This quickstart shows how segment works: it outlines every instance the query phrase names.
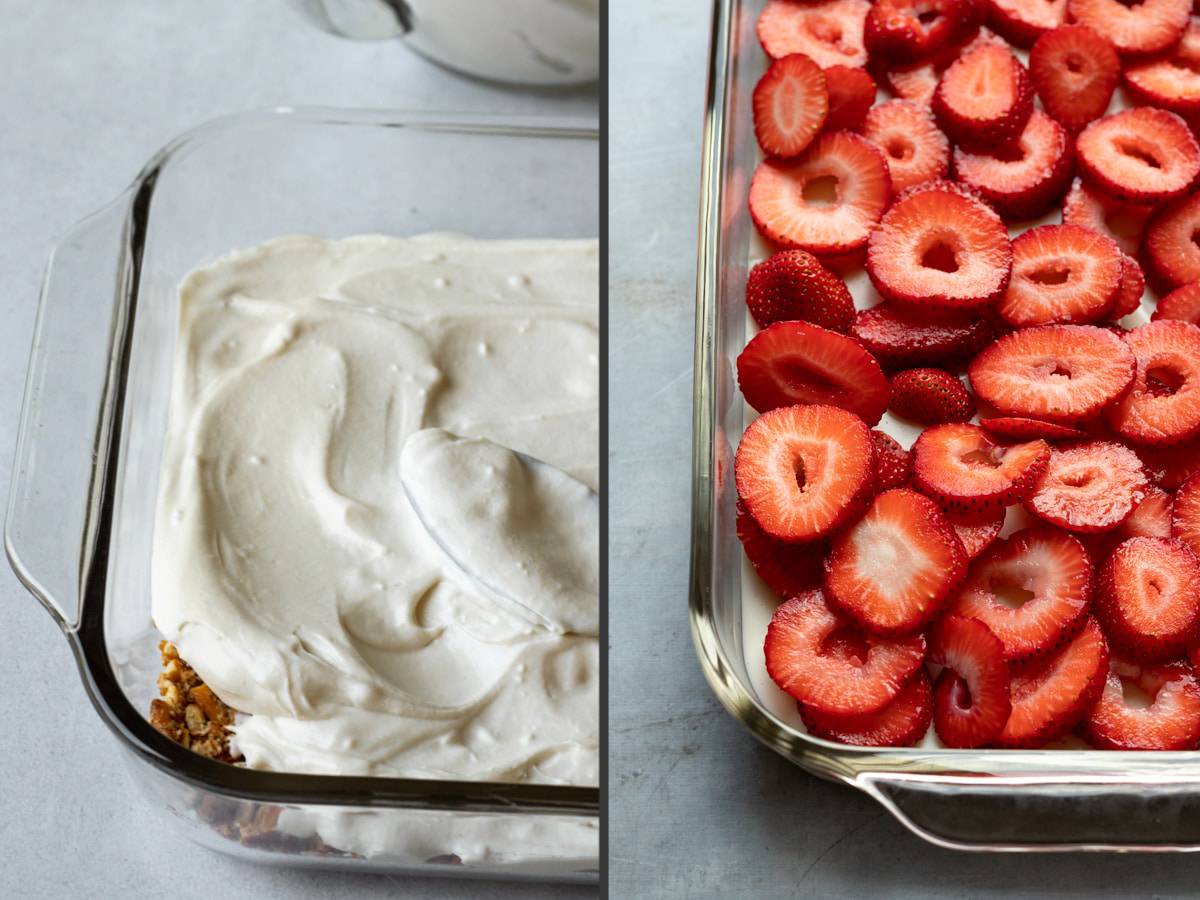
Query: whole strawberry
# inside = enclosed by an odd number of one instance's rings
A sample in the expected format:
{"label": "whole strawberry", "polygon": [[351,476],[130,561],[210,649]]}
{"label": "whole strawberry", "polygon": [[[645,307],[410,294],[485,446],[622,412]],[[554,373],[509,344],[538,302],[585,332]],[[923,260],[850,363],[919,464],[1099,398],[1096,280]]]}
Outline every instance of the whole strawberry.
{"label": "whole strawberry", "polygon": [[927,425],[969,421],[975,411],[973,400],[959,379],[944,370],[933,368],[917,368],[898,372],[891,380],[892,397],[889,407],[893,413],[902,418]]}
{"label": "whole strawberry", "polygon": [[746,300],[749,311],[759,326],[764,328],[778,321],[803,320],[840,333],[849,333],[854,320],[855,311],[852,298],[843,280],[824,266],[811,254],[803,250],[793,249],[776,253],[751,269],[746,286]]}

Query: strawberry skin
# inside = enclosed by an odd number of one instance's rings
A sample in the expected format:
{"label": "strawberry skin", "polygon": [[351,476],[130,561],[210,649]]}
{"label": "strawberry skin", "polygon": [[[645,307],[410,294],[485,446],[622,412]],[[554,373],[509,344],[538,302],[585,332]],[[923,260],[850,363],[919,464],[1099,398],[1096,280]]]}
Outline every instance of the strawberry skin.
{"label": "strawberry skin", "polygon": [[[925,655],[925,638],[919,634],[894,641],[858,634],[831,610],[818,589],[786,601],[776,609],[766,634],[764,648],[767,673],[779,687],[811,710],[830,715],[851,716],[872,713],[882,709],[895,699],[921,666]],[[863,659],[844,649],[846,643],[862,646]],[[848,642],[838,641],[839,636],[848,632]]]}
{"label": "strawberry skin", "polygon": [[1182,541],[1170,538],[1133,537],[1120,544],[1100,567],[1095,607],[1096,616],[1116,651],[1135,661],[1154,662],[1167,660],[1180,655],[1200,638],[1200,562]]}
{"label": "strawberry skin", "polygon": [[1039,226],[1026,231],[1013,241],[1013,269],[1009,286],[997,306],[998,313],[1010,326],[1021,327],[1059,323],[1089,323],[1103,318],[1117,298],[1124,269],[1123,254],[1114,240],[1084,227],[1064,224]]}
{"label": "strawberry skin", "polygon": [[1200,434],[1200,327],[1182,321],[1159,319],[1128,332],[1123,339],[1136,359],[1136,375],[1128,392],[1105,411],[1107,423],[1129,443],[1147,446],[1166,446],[1188,442]]}
{"label": "strawberry skin", "polygon": [[1069,640],[1081,625],[1089,610],[1092,592],[1092,565],[1087,551],[1079,540],[1067,533],[1043,525],[1017,532],[1006,539],[997,540],[972,566],[970,574],[961,592],[950,606],[948,614],[980,619],[1003,643],[1006,660],[1015,661],[1048,654]]}
{"label": "strawberry skin", "polygon": [[910,454],[891,436],[878,430],[872,430],[871,437],[874,446],[876,463],[875,484],[876,491],[880,492],[907,485],[912,475]]}
{"label": "strawberry skin", "polygon": [[1012,710],[1003,730],[995,740],[997,746],[1009,748],[1037,748],[1064,736],[1093,709],[1105,685],[1109,667],[1109,649],[1101,629],[1093,618],[1088,617],[1077,635],[1064,647],[1048,659],[1031,661],[1013,668],[1011,686]]}
{"label": "strawberry skin", "polygon": [[857,746],[912,746],[922,739],[927,732],[932,718],[932,691],[928,675],[923,671],[918,671],[905,685],[895,699],[879,711],[855,716],[835,716],[822,713],[798,703],[801,718],[810,734],[824,739]]}
{"label": "strawberry skin", "polygon": [[1000,640],[979,620],[950,615],[938,620],[929,633],[929,660],[944,667],[935,684],[933,721],[936,733],[947,747],[958,748],[979,747],[992,741],[1000,734],[1011,712],[1010,675]]}
{"label": "strawberry skin", "polygon": [[1076,178],[1063,202],[1061,216],[1063,224],[1074,224],[1089,228],[1114,239],[1126,254],[1137,255],[1147,221],[1153,211],[1153,207],[1124,203],[1105,197]]}
{"label": "strawberry skin", "polygon": [[978,426],[963,423],[934,426],[925,430],[917,439],[912,448],[915,484],[922,492],[935,499],[954,516],[970,517],[975,520],[994,516],[1006,506],[1017,503],[1027,495],[1046,466],[1050,455],[1050,447],[1042,440],[1009,446],[998,445]]}
{"label": "strawberry skin", "polygon": [[824,592],[830,604],[874,634],[894,636],[915,632],[938,613],[965,574],[967,559],[959,540],[934,502],[909,489],[894,489],[877,495],[861,519],[834,538],[825,562]]}
{"label": "strawberry skin", "polygon": [[1179,287],[1160,299],[1154,312],[1151,317],[1152,320],[1166,319],[1184,321],[1196,325],[1200,325],[1200,282],[1195,282]]}
{"label": "strawberry skin", "polygon": [[1123,523],[1146,496],[1150,482],[1136,453],[1120,444],[1104,441],[1092,441],[1052,450],[1048,464],[1025,502],[1026,509],[1043,520],[1070,530],[1088,533],[1112,530]]}
{"label": "strawberry skin", "polygon": [[[1099,699],[1082,725],[1082,733],[1092,745],[1102,749],[1125,750],[1192,750],[1200,741],[1200,686],[1190,665],[1183,661],[1157,665],[1136,665],[1111,656],[1105,684]],[[1151,699],[1150,706],[1131,706],[1126,703],[1123,682],[1130,682]]]}
{"label": "strawberry skin", "polygon": [[806,54],[823,68],[838,65],[862,67],[866,64],[867,55],[863,42],[864,23],[870,7],[869,0],[822,0],[800,3],[789,0],[769,0],[757,22],[756,31],[760,44],[769,57],[776,58],[796,53]]}
{"label": "strawberry skin", "polygon": [[867,112],[863,125],[863,135],[880,149],[887,161],[894,192],[899,192],[918,184],[944,178],[948,171],[950,156],[950,144],[927,108],[914,102],[902,99],[894,99],[873,107]]}
{"label": "strawberry skin", "polygon": [[1048,441],[1075,441],[1087,438],[1087,434],[1075,428],[1059,424],[1021,417],[995,417],[981,419],[979,424],[990,434],[1001,440],[1015,440],[1019,441],[1039,438]]}
{"label": "strawberry skin", "polygon": [[735,458],[735,481],[746,508],[766,534],[781,541],[812,541],[826,535],[856,515],[873,487],[874,455],[870,431],[858,417],[838,407],[813,405],[778,408],[756,418],[743,434]]}
{"label": "strawberry skin", "polygon": [[1170,204],[1153,213],[1146,224],[1143,240],[1142,256],[1150,282],[1163,293],[1200,279],[1200,247],[1192,237],[1200,230],[1200,192]]}
{"label": "strawberry skin", "polygon": [[1076,140],[1076,152],[1080,171],[1084,178],[1111,197],[1137,204],[1154,204],[1166,202],[1187,193],[1200,173],[1200,147],[1184,120],[1174,113],[1148,107],[1136,107],[1102,117],[1085,127]]}
{"label": "strawberry skin", "polygon": [[1187,26],[1192,7],[1192,0],[1147,0],[1133,6],[1127,6],[1117,0],[1068,0],[1068,14],[1074,22],[1091,28],[1112,43],[1118,53],[1124,55],[1156,53],[1168,49],[1179,41]]}
{"label": "strawberry skin", "polygon": [[890,410],[902,418],[924,424],[937,424],[951,422],[966,422],[975,414],[975,408],[970,396],[958,378],[943,370],[934,368],[917,368],[898,372],[892,377]]}
{"label": "strawberry skin", "polygon": [[1094,418],[1105,407],[1124,394],[1134,381],[1135,355],[1122,339],[1106,329],[1083,325],[1049,325],[1022,329],[1005,335],[978,354],[968,369],[968,378],[976,396],[1004,415],[1032,418],[1060,423],[1074,423]]}
{"label": "strawberry skin", "polygon": [[988,321],[970,312],[926,311],[888,301],[869,309],[857,312],[850,333],[888,369],[939,366],[951,367],[970,359],[993,340],[994,332]]}
{"label": "strawberry skin", "polygon": [[849,333],[855,317],[853,300],[842,278],[824,267],[813,255],[801,250],[784,250],[753,266],[748,277],[746,291],[747,307],[758,325],[764,328],[778,321],[803,320],[833,331]]}
{"label": "strawberry skin", "polygon": [[1082,25],[1064,25],[1044,34],[1034,44],[1029,57],[1029,68],[1031,79],[1047,113],[1068,131],[1075,133],[1106,112],[1120,75],[1120,60],[1113,46],[1092,29]]}
{"label": "strawberry skin", "polygon": [[821,585],[824,546],[819,542],[797,544],[780,541],[765,533],[739,499],[736,509],[736,532],[748,559],[761,579],[775,594],[784,599],[796,596]]}
{"label": "strawberry skin", "polygon": [[870,425],[877,424],[890,399],[890,387],[877,361],[853,339],[802,321],[783,321],[771,325],[756,335],[737,358],[738,383],[748,403],[759,412],[801,403],[829,404],[850,410]]}
{"label": "strawberry skin", "polygon": [[826,121],[829,103],[825,76],[820,67],[807,56],[797,53],[774,60],[755,86],[752,99],[754,129],[760,147],[769,156],[790,157],[798,155],[809,146]]}
{"label": "strawberry skin", "polygon": [[1074,156],[1072,143],[1064,128],[1040,110],[1034,110],[1024,129],[1016,140],[998,150],[994,148],[973,152],[961,147],[954,150],[954,169],[957,178],[975,190],[1005,218],[1025,219],[1038,217],[1051,208],[1067,189],[1073,172]]}
{"label": "strawberry skin", "polygon": [[944,72],[933,95],[932,109],[944,132],[958,144],[983,148],[1004,144],[1017,138],[1024,129],[1033,111],[1033,90],[1027,71],[1006,46],[988,43],[980,45],[966,52]]}
{"label": "strawberry skin", "polygon": [[824,127],[826,131],[857,131],[862,128],[865,118],[875,101],[877,90],[876,82],[865,69],[839,65],[824,69],[828,98],[828,113]]}

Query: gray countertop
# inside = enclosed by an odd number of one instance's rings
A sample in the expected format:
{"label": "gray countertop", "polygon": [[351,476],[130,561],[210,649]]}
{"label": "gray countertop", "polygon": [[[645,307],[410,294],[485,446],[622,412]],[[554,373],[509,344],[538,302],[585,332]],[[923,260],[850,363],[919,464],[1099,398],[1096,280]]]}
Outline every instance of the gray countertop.
{"label": "gray countertop", "polygon": [[[0,82],[0,274],[0,494],[7,496],[13,445],[41,273],[52,242],[80,218],[111,199],[130,181],[147,158],[174,135],[212,117],[249,108],[302,104],[530,113],[594,116],[595,92],[531,93],[491,88],[436,68],[395,43],[367,44],[343,40],[313,28],[289,0],[129,0],[10,2],[0,2],[0,57],[6,72]],[[230,897],[538,897],[595,896],[595,890],[442,880],[413,880],[256,868],[213,854],[158,826],[119,759],[117,744],[88,704],[65,639],[4,565],[0,578],[0,704],[10,718],[0,732],[0,844],[6,851],[0,870],[0,897],[169,897],[173,898]]]}
{"label": "gray countertop", "polygon": [[610,668],[611,889],[613,897],[909,897],[1194,895],[1200,876],[1200,858],[1185,855],[1159,856],[1072,855],[1028,856],[962,854],[931,847],[902,829],[873,801],[855,791],[811,778],[758,744],[720,708],[699,671],[686,622],[695,229],[710,4],[701,0],[612,0],[609,45],[619,49],[610,76],[611,369]]}

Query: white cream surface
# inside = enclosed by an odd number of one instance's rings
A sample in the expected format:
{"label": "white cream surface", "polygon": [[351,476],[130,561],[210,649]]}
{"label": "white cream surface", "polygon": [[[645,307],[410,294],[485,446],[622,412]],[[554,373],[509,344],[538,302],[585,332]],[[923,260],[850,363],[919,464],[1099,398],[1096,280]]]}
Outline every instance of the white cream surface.
{"label": "white cream surface", "polygon": [[[193,272],[181,286],[181,323],[153,549],[153,616],[157,627],[222,698],[241,712],[234,740],[250,767],[280,771],[595,785],[598,781],[599,647],[593,628],[557,631],[492,599],[457,572],[415,515],[401,482],[402,451],[410,435],[431,427],[544,460],[595,490],[598,474],[598,249],[595,241],[481,241],[447,233],[414,237],[278,238]],[[470,469],[450,467],[448,483],[425,485],[436,496],[471,488]],[[511,501],[519,482],[496,489]]]}

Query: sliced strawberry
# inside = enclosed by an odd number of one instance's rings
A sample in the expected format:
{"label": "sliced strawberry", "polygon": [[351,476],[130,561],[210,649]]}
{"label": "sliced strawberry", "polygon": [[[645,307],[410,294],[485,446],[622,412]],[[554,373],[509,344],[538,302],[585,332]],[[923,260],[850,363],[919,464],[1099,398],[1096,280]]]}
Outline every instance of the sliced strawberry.
{"label": "sliced strawberry", "polygon": [[969,560],[973,560],[980,556],[999,536],[1005,522],[1005,513],[1002,509],[990,519],[976,521],[971,518],[959,519],[947,513],[947,519],[963,546]]}
{"label": "sliced strawberry", "polygon": [[983,44],[965,53],[943,73],[932,100],[932,109],[941,127],[956,143],[978,147],[988,147],[1014,140],[1022,133],[1033,110],[1033,89],[1026,70],[1007,47],[994,44]]}
{"label": "sliced strawberry", "polygon": [[801,718],[810,734],[820,738],[858,746],[912,746],[922,739],[927,732],[932,718],[932,690],[928,675],[920,670],[905,685],[895,699],[880,711],[853,716],[832,716],[798,703]]}
{"label": "sliced strawberry", "polygon": [[931,105],[934,92],[943,72],[961,56],[984,44],[1006,45],[1002,39],[986,28],[980,28],[975,35],[958,46],[951,47],[920,62],[900,66],[890,65],[881,73],[887,87],[896,97],[912,101],[927,107]]}
{"label": "sliced strawberry", "polygon": [[774,60],[755,86],[752,99],[754,129],[760,147],[769,156],[790,157],[798,155],[807,148],[825,123],[829,106],[829,100],[825,76],[820,67],[807,56],[797,53]]}
{"label": "sliced strawberry", "polygon": [[890,399],[890,387],[877,361],[853,339],[809,323],[796,320],[775,323],[757,334],[737,358],[737,372],[739,385],[748,403],[759,412],[800,403],[824,403],[850,410],[871,425],[877,424]]}
{"label": "sliced strawberry", "polygon": [[944,370],[935,368],[918,368],[900,371],[891,378],[891,400],[889,407],[896,416],[923,424],[933,424],[968,421],[975,413],[974,403],[959,379]]}
{"label": "sliced strawberry", "polygon": [[1087,551],[1081,542],[1070,534],[1043,526],[1023,530],[996,542],[972,565],[970,574],[960,594],[950,605],[948,614],[978,619],[984,622],[1004,646],[1005,657],[1011,661],[1046,654],[1069,639],[1084,620],[1091,602],[1092,584],[1092,565]]}
{"label": "sliced strawberry", "polygon": [[1068,14],[1074,22],[1091,28],[1112,43],[1119,54],[1126,55],[1154,53],[1165,50],[1178,42],[1186,29],[1192,5],[1191,0],[1146,0],[1136,5],[1128,6],[1118,0],[1068,0]]}
{"label": "sliced strawberry", "polygon": [[1084,226],[1114,239],[1126,254],[1136,255],[1141,244],[1143,231],[1154,208],[1111,200],[1088,187],[1077,177],[1062,204],[1062,223]]}
{"label": "sliced strawberry", "polygon": [[[1105,685],[1098,701],[1082,725],[1082,733],[1092,745],[1103,749],[1126,750],[1192,750],[1200,740],[1200,686],[1189,663],[1181,661],[1157,665],[1136,665],[1113,656],[1110,660]],[[1151,702],[1129,702],[1126,695],[1135,691]]]}
{"label": "sliced strawberry", "polygon": [[879,492],[907,485],[912,475],[911,455],[891,436],[878,430],[872,430],[871,437],[874,445],[876,465],[875,482],[875,490]]}
{"label": "sliced strawberry", "polygon": [[1071,140],[1061,125],[1039,110],[1034,110],[1019,138],[1008,144],[974,152],[958,147],[954,153],[954,169],[958,179],[976,190],[1003,216],[1022,219],[1040,216],[1060,198],[1071,180],[1074,159]]}
{"label": "sliced strawberry", "polygon": [[769,57],[776,58],[796,53],[805,53],[824,69],[833,65],[864,66],[868,58],[863,41],[864,22],[870,7],[868,0],[818,0],[814,2],[796,2],[792,0],[769,0],[759,17],[756,28],[758,40]]}
{"label": "sliced strawberry", "polygon": [[898,192],[914,185],[946,177],[950,156],[950,142],[940,130],[928,109],[911,101],[896,99],[875,106],[867,113],[863,127],[863,135],[881,150],[887,161],[893,189]]}
{"label": "sliced strawberry", "polygon": [[1159,319],[1128,332],[1123,340],[1136,359],[1136,376],[1129,391],[1105,411],[1107,423],[1127,441],[1144,446],[1166,446],[1184,443],[1200,435],[1200,327],[1187,322]]}
{"label": "sliced strawberry", "polygon": [[1147,473],[1156,484],[1165,490],[1175,490],[1194,474],[1200,471],[1200,443],[1192,442],[1165,448],[1135,447]]}
{"label": "sliced strawberry", "polygon": [[1010,676],[1002,644],[982,621],[950,615],[940,620],[931,629],[929,640],[929,657],[931,662],[945,667],[934,685],[934,729],[944,745],[954,748],[978,747],[990,742],[1000,734],[1011,711]]}
{"label": "sliced strawberry", "polygon": [[874,80],[865,69],[840,65],[827,68],[824,72],[828,94],[829,109],[824,128],[828,131],[858,131],[862,127],[865,117],[875,101],[877,88]]}
{"label": "sliced strawberry", "polygon": [[867,16],[864,28],[864,43],[870,56],[891,63],[902,63],[923,60],[968,38],[977,28],[982,18],[982,6],[974,0],[876,0]]}
{"label": "sliced strawberry", "polygon": [[1126,520],[1146,496],[1149,480],[1136,453],[1120,444],[1104,441],[1092,441],[1064,448],[1053,448],[1047,467],[1024,502],[1025,507],[1033,514],[1051,523],[1070,530],[1087,533],[1113,530]]}
{"label": "sliced strawberry", "polygon": [[1184,120],[1174,113],[1148,107],[1140,107],[1121,111],[1098,119],[1087,126],[1079,135],[1076,142],[1077,158],[1082,176],[1105,193],[1120,200],[1141,204],[1154,204],[1168,201],[1187,193],[1200,173],[1200,147]]}
{"label": "sliced strawberry", "polygon": [[936,311],[932,313],[890,302],[885,302],[868,310],[858,311],[851,329],[852,335],[875,356],[885,368],[893,369],[937,365],[952,366],[970,359],[992,340],[994,335],[991,324],[969,312]]}
{"label": "sliced strawberry", "polygon": [[936,499],[951,515],[971,517],[976,520],[993,516],[1004,507],[1017,503],[1026,496],[1046,466],[1050,453],[1049,445],[1040,440],[1009,446],[997,444],[980,427],[969,424],[947,424],[928,428],[918,437],[912,448],[915,482],[921,491]]}
{"label": "sliced strawberry", "polygon": [[822,578],[822,566],[824,547],[820,542],[798,544],[782,542],[765,533],[739,499],[736,509],[736,531],[747,557],[764,583],[781,598],[790,598],[820,586]]}
{"label": "sliced strawberry", "polygon": [[1182,541],[1171,538],[1130,538],[1115,549],[1100,567],[1096,599],[1096,616],[1115,650],[1134,660],[1152,662],[1167,660],[1180,655],[1200,637],[1200,562]]}
{"label": "sliced strawberry", "polygon": [[[786,601],[777,608],[768,627],[764,645],[767,672],[778,686],[812,711],[834,715],[857,715],[879,711],[893,701],[921,666],[925,655],[925,639],[919,633],[903,639],[889,640],[860,634],[831,611],[819,589]],[[856,652],[847,652],[846,643],[856,645]]]}
{"label": "sliced strawberry", "polygon": [[1104,687],[1109,667],[1109,650],[1103,634],[1093,618],[1088,617],[1077,635],[1064,647],[1047,659],[1037,659],[1016,667],[1012,672],[1011,691],[1012,710],[1003,730],[996,739],[997,746],[1013,748],[1038,748],[1067,734],[1095,705]]}
{"label": "sliced strawberry", "polygon": [[1042,35],[1064,24],[1066,16],[1067,0],[987,0],[987,20],[992,29],[1016,46],[1028,48]]}
{"label": "sliced strawberry", "polygon": [[1175,289],[1159,300],[1155,312],[1151,315],[1152,320],[1166,319],[1184,321],[1193,324],[1200,325],[1200,282],[1193,282]]}
{"label": "sliced strawberry", "polygon": [[1112,306],[1106,314],[1107,318],[1115,320],[1131,314],[1140,309],[1145,291],[1145,279],[1141,268],[1135,259],[1122,252],[1122,272],[1120,285]]}
{"label": "sliced strawberry", "polygon": [[1145,104],[1182,113],[1200,111],[1200,17],[1193,16],[1179,44],[1159,57],[1129,64],[1123,72],[1124,81],[1133,96]]}
{"label": "sliced strawberry", "polygon": [[826,255],[844,255],[862,247],[887,205],[891,191],[886,161],[874,145],[861,136],[847,132],[836,132],[820,136],[802,156],[793,161],[764,160],[756,169],[749,192],[749,207],[754,224],[766,239],[784,247],[795,247]]}
{"label": "sliced strawberry", "polygon": [[1143,260],[1147,268],[1147,277],[1162,293],[1200,279],[1200,246],[1195,239],[1200,230],[1200,192],[1167,206],[1155,212],[1146,223],[1143,241]]}
{"label": "sliced strawberry", "polygon": [[1179,487],[1171,511],[1170,534],[1183,542],[1195,553],[1200,555],[1200,475],[1193,474]]}
{"label": "sliced strawberry", "polygon": [[1075,133],[1106,112],[1120,75],[1120,60],[1112,44],[1091,28],[1081,25],[1064,25],[1045,34],[1034,44],[1029,57],[1029,71],[1038,96],[1048,114],[1070,132]]}
{"label": "sliced strawberry", "polygon": [[781,408],[758,416],[744,432],[735,457],[735,477],[738,493],[751,514],[766,534],[783,541],[813,541],[829,533],[859,512],[873,485],[874,457],[869,429],[853,414],[836,407],[814,405]]}
{"label": "sliced strawberry", "polygon": [[988,304],[1003,293],[1009,281],[1012,258],[1011,246],[1004,222],[989,206],[961,186],[940,180],[911,188],[895,201],[869,239],[866,266],[873,285],[887,298],[921,306],[965,309]]}
{"label": "sliced strawberry", "polygon": [[815,257],[803,250],[785,250],[774,254],[766,260],[755,265],[749,273],[746,290],[747,307],[758,325],[764,328],[778,321],[803,320],[833,331],[849,333],[855,317],[854,301],[842,278],[822,265]]}
{"label": "sliced strawberry", "polygon": [[977,396],[1003,414],[1069,423],[1091,419],[1128,389],[1134,378],[1135,361],[1133,354],[1119,336],[1101,327],[1073,325],[1051,325],[1023,329],[1004,336],[978,354],[968,369],[969,380]]}
{"label": "sliced strawberry", "polygon": [[1166,538],[1172,536],[1172,515],[1174,502],[1172,496],[1152,483],[1147,489],[1144,499],[1121,525],[1111,531],[1086,536],[1086,543],[1095,561],[1102,563],[1119,544],[1132,537],[1142,536]]}
{"label": "sliced strawberry", "polygon": [[979,424],[992,435],[1002,440],[1026,440],[1040,438],[1047,441],[1072,441],[1086,439],[1086,433],[1070,426],[1023,417],[994,417],[981,419]]}
{"label": "sliced strawberry", "polygon": [[912,490],[895,489],[877,495],[862,518],[834,538],[825,562],[824,594],[831,605],[875,634],[896,635],[915,632],[938,613],[966,573],[967,558],[961,544],[935,503]]}
{"label": "sliced strawberry", "polygon": [[1013,272],[1008,288],[997,304],[997,311],[1004,320],[1015,327],[1061,323],[1088,323],[1101,319],[1113,305],[1120,287],[1124,267],[1122,251],[1112,239],[1084,227],[1064,224],[1038,226],[1023,233],[1013,241]]}

